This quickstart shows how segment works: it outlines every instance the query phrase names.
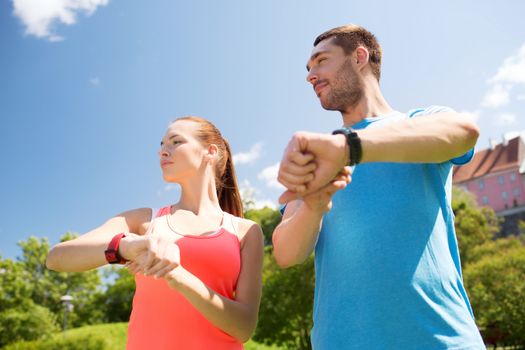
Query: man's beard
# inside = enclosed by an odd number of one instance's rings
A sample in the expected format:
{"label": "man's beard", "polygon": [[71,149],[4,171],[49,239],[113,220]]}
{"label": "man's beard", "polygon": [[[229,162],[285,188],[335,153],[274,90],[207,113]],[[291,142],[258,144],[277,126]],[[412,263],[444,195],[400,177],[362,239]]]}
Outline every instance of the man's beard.
{"label": "man's beard", "polygon": [[363,84],[354,70],[351,63],[350,59],[347,59],[336,73],[334,82],[330,84],[329,83],[330,89],[324,102],[321,100],[322,107],[328,110],[336,110],[342,112],[344,112],[357,105],[364,95],[363,88]]}

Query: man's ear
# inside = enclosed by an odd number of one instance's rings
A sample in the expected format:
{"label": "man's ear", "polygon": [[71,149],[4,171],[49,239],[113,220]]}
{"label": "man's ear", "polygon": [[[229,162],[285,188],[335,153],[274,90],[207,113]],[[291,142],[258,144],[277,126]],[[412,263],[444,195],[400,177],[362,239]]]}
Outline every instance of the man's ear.
{"label": "man's ear", "polygon": [[369,60],[369,53],[367,49],[364,47],[360,46],[359,45],[354,52],[354,62],[358,68],[359,69],[361,69],[367,65]]}

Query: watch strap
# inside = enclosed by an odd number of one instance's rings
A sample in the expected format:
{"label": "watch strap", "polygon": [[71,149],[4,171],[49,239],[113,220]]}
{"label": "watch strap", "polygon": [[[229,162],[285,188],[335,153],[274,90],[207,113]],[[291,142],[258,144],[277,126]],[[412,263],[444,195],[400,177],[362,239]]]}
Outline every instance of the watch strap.
{"label": "watch strap", "polygon": [[358,135],[354,130],[347,128],[342,128],[336,130],[332,132],[333,135],[340,134],[345,135],[349,149],[350,156],[349,163],[350,167],[360,163],[362,158],[362,148],[361,141]]}
{"label": "watch strap", "polygon": [[123,237],[125,237],[125,233],[119,233],[113,237],[109,243],[107,248],[104,253],[105,253],[105,257],[109,264],[125,264],[128,260],[124,259],[119,253],[119,248],[120,242]]}

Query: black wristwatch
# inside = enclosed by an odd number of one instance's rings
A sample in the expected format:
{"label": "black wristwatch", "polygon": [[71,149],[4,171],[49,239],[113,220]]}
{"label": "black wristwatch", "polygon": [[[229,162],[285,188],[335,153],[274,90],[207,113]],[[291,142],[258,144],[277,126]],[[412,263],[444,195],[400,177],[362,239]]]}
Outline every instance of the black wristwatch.
{"label": "black wristwatch", "polygon": [[361,141],[357,133],[351,129],[347,128],[343,128],[332,131],[332,135],[341,134],[345,135],[349,148],[350,154],[349,165],[352,166],[359,164],[362,158],[362,148]]}

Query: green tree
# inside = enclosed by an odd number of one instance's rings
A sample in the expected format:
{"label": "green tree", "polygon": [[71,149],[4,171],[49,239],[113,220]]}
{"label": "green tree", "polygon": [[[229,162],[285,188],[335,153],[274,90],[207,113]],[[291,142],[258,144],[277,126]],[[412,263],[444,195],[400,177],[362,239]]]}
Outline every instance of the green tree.
{"label": "green tree", "polygon": [[525,248],[522,239],[516,237],[495,239],[500,227],[500,220],[491,208],[479,208],[473,195],[458,188],[454,188],[452,205],[455,216],[455,225],[461,257],[464,281],[475,316],[477,325],[481,329],[485,342],[492,344],[505,345],[525,345],[525,310],[522,305],[525,298]]}
{"label": "green tree", "polygon": [[276,226],[280,223],[281,219],[281,215],[279,211],[268,207],[265,207],[261,209],[253,209],[247,210],[244,214],[246,218],[252,220],[260,225],[265,237],[265,244],[271,244],[272,240],[272,234]]}
{"label": "green tree", "polygon": [[457,187],[453,187],[452,208],[455,215],[455,226],[461,257],[462,268],[472,260],[471,254],[473,249],[478,246],[492,240],[494,236],[499,230],[499,224],[500,220],[492,209],[488,208],[479,208],[472,194]]}
{"label": "green tree", "polygon": [[[102,292],[100,274],[98,269],[80,273],[60,273],[49,270],[45,267],[45,262],[49,249],[49,243],[47,238],[38,238],[31,236],[27,240],[17,243],[22,249],[22,256],[18,262],[27,275],[25,282],[31,286],[31,299],[38,305],[44,306],[56,314],[60,324],[63,320],[63,306],[60,299],[64,294],[72,295],[74,308],[68,315],[68,323],[74,327],[89,324],[103,322],[103,311],[91,306]],[[69,240],[77,236],[67,232],[60,241]]]}
{"label": "green tree", "polygon": [[135,291],[135,283],[134,276],[129,273],[128,269],[119,267],[112,267],[108,270],[106,278],[110,278],[115,280],[107,286],[107,289],[104,294],[100,295],[98,304],[105,310],[105,318],[106,322],[128,322],[132,307],[132,302]]}
{"label": "green tree", "polygon": [[501,345],[525,345],[525,309],[523,305],[525,298],[525,245],[518,237],[509,237],[487,242],[480,246],[472,249],[472,262],[468,264],[464,270],[464,279],[476,317],[476,321],[481,330],[486,342]]}
{"label": "green tree", "polygon": [[21,264],[9,259],[4,260],[0,258],[0,313],[10,308],[26,303],[31,300],[32,290],[31,285],[26,282],[29,277],[29,273],[26,272]]}
{"label": "green tree", "polygon": [[37,339],[41,337],[45,337],[58,330],[56,315],[51,312],[48,308],[36,304],[32,299],[33,288],[29,281],[31,276],[30,272],[26,271],[22,263],[7,259],[4,260],[0,259],[0,347],[15,341]]}
{"label": "green tree", "polygon": [[310,336],[310,330],[312,326],[312,317],[313,297],[315,282],[313,256],[304,263],[285,270],[280,269],[273,258],[271,251],[271,247],[267,247],[265,254],[265,273],[263,277],[264,284],[258,325],[254,336],[254,340],[268,344],[276,344],[287,348],[300,350],[311,349]]}

